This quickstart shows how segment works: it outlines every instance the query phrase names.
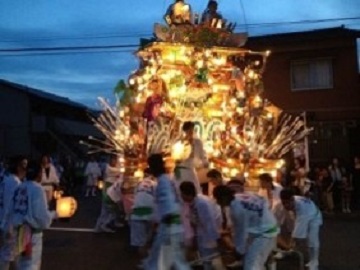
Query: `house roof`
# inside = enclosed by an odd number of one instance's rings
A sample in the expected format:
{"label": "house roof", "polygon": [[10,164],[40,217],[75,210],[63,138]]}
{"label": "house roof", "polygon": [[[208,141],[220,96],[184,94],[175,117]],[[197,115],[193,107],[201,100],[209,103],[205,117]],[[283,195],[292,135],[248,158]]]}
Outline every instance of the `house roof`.
{"label": "house roof", "polygon": [[15,83],[6,80],[0,79],[0,85],[4,85],[12,88],[25,93],[26,94],[39,98],[52,101],[60,104],[69,106],[74,107],[80,109],[86,110],[89,108],[84,105],[71,100],[68,98],[60,96],[37,89],[29,87],[28,86]]}
{"label": "house roof", "polygon": [[295,42],[313,40],[320,40],[330,38],[343,38],[347,37],[352,38],[360,38],[360,30],[349,29],[342,26],[340,27],[328,28],[297,32],[273,34],[258,36],[249,37],[248,41],[245,47],[248,46],[265,43],[275,43],[279,42],[280,43]]}

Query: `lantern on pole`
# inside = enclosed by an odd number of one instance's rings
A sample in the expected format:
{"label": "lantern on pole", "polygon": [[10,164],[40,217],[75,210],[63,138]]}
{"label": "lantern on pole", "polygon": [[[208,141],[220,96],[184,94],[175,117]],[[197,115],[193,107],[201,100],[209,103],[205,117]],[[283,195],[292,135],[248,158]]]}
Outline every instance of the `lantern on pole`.
{"label": "lantern on pole", "polygon": [[69,218],[73,216],[76,211],[77,207],[77,201],[72,197],[61,197],[63,198],[59,198],[56,203],[56,211],[58,218]]}

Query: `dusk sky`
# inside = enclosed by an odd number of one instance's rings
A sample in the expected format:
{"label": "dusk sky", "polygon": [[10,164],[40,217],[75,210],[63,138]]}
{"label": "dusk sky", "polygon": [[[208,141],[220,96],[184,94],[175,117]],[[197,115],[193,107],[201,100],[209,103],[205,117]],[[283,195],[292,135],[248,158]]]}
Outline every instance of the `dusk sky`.
{"label": "dusk sky", "polygon": [[[151,37],[153,22],[162,22],[162,16],[171,0],[154,0],[127,1],[123,0],[89,0],[85,1],[63,0],[38,0],[34,1],[24,0],[2,0],[0,3],[0,78],[64,96],[92,107],[96,106],[98,96],[112,98],[112,90],[119,79],[127,79],[130,72],[137,67],[137,59],[130,53],[137,48],[83,50],[48,52],[41,51],[23,52],[1,52],[8,49],[23,48],[71,47],[82,46],[137,45],[140,37]],[[219,9],[226,19],[237,22],[239,32],[248,31],[250,36],[342,26],[353,29],[360,29],[360,0],[274,0],[270,1],[260,0],[219,0]],[[207,0],[187,1],[192,5],[194,12],[201,12],[207,4]]]}

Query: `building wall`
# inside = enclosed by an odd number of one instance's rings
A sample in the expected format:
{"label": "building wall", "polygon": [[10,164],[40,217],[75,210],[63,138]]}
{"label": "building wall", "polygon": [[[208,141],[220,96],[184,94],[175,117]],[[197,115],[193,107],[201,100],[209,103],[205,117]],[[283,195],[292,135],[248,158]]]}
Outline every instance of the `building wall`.
{"label": "building wall", "polygon": [[[348,40],[322,40],[324,41],[315,40],[300,47],[294,44],[286,45],[287,47],[273,48],[272,53],[269,58],[264,76],[265,96],[276,105],[287,111],[306,111],[317,112],[318,119],[343,119],[335,114],[347,114],[347,118],[355,117],[355,113],[348,113],[353,109],[360,106],[360,90],[355,41],[351,39]],[[291,61],[315,58],[328,58],[332,59],[333,67],[333,89],[306,90],[296,91],[291,91]]]}
{"label": "building wall", "polygon": [[30,132],[29,125],[29,104],[27,95],[0,84],[0,155],[7,157],[20,154],[30,155],[31,151],[31,146],[29,132]]}
{"label": "building wall", "polygon": [[[353,156],[360,154],[359,136],[360,132],[360,77],[357,59],[357,51],[356,38],[350,35],[338,33],[324,36],[302,33],[298,36],[294,35],[290,37],[261,37],[249,42],[251,49],[260,51],[271,50],[264,75],[264,96],[286,112],[300,113],[306,111],[309,125],[315,129],[309,138],[310,162],[320,164],[326,164],[333,157],[338,157],[349,163]],[[332,59],[333,77],[333,89],[328,89],[291,91],[291,61],[313,59],[316,58],[328,58]]]}

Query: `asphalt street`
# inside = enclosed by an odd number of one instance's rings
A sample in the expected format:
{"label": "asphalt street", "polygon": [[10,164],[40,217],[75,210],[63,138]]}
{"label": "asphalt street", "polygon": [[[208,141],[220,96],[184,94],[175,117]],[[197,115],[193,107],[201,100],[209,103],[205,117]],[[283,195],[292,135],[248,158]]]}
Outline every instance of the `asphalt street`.
{"label": "asphalt street", "polygon": [[[129,233],[127,228],[121,228],[115,233],[94,233],[93,228],[100,210],[100,197],[93,198],[78,198],[78,211],[71,220],[54,222],[51,229],[46,231],[44,235],[43,264],[42,269],[47,270],[117,270],[136,269],[137,263],[134,252],[128,247],[128,237]],[[354,214],[338,214],[331,216],[326,216],[324,222],[321,232],[321,243],[320,270],[360,270],[360,213]],[[278,270],[294,270],[298,269],[297,260],[293,257],[278,263]]]}

